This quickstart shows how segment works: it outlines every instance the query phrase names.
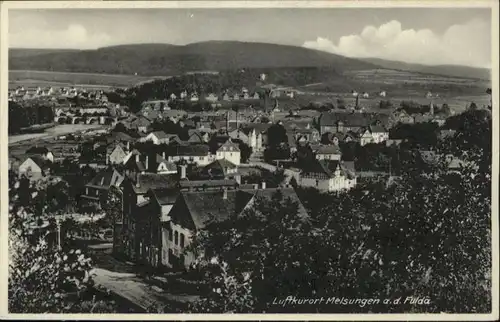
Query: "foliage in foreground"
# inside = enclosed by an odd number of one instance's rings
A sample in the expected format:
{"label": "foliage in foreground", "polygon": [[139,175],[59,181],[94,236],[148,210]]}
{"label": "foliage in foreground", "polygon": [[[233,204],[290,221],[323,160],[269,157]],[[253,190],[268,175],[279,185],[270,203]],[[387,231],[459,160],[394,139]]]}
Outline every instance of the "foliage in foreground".
{"label": "foliage in foreground", "polygon": [[[306,220],[299,215],[297,205],[278,195],[271,201],[258,200],[252,209],[221,223],[209,225],[196,236],[192,250],[199,256],[199,265],[210,268],[210,258],[217,258],[229,272],[229,277],[220,272],[202,268],[213,287],[213,292],[191,309],[195,312],[277,312],[340,313],[413,312],[486,313],[491,311],[491,139],[491,117],[481,111],[471,111],[462,116],[456,133],[450,144],[438,147],[443,154],[453,153],[464,162],[460,168],[453,171],[449,169],[445,158],[424,169],[408,164],[399,179],[391,185],[376,183],[359,187],[347,193],[321,194],[309,191],[306,205],[309,209],[309,216]],[[300,298],[312,298],[379,299],[379,303],[363,304],[299,304],[275,305],[289,296]],[[220,282],[249,273],[249,285]],[[234,294],[244,293],[248,300],[243,303],[233,301]],[[229,309],[225,303],[233,303]],[[400,297],[400,303],[393,303]]]}
{"label": "foliage in foreground", "polygon": [[53,224],[53,213],[47,212],[52,208],[47,203],[47,196],[44,192],[50,189],[52,182],[41,182],[34,186],[27,183],[16,182],[11,186],[10,195],[9,222],[9,283],[8,287],[9,297],[9,312],[14,313],[97,313],[116,312],[114,303],[102,301],[97,298],[98,294],[93,288],[91,259],[79,250],[56,247],[55,230]]}

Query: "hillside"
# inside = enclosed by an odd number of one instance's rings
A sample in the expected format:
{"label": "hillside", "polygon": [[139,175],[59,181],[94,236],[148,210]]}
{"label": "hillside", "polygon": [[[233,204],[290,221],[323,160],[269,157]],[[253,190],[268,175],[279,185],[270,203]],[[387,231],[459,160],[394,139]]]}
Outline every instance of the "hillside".
{"label": "hillside", "polygon": [[142,76],[179,75],[190,71],[207,70],[228,70],[249,68],[329,67],[339,72],[346,70],[356,70],[377,68],[373,64],[341,56],[299,47],[260,43],[251,43],[227,41],[211,41],[180,46],[164,44],[148,44],[115,46],[102,48],[95,50],[41,52],[21,55],[23,49],[11,49],[10,53],[15,52],[9,58],[10,69],[100,73],[119,74],[137,74]]}
{"label": "hillside", "polygon": [[491,72],[489,69],[455,65],[439,65],[433,66],[407,63],[398,61],[391,61],[375,58],[368,58],[359,60],[376,65],[386,69],[408,71],[426,74],[443,75],[441,76],[458,77],[469,78],[487,80],[491,80]]}
{"label": "hillside", "polygon": [[31,57],[46,54],[64,53],[79,52],[79,50],[71,49],[46,49],[26,48],[13,48],[9,49],[9,58],[14,58]]}

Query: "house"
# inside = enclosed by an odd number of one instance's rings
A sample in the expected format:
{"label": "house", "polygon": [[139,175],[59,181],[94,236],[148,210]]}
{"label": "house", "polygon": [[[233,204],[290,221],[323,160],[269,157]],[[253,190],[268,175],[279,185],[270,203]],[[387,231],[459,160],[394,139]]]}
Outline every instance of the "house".
{"label": "house", "polygon": [[395,111],[393,115],[394,118],[396,122],[402,123],[405,124],[414,124],[415,122],[415,118],[407,113],[405,110],[401,110],[399,111]]}
{"label": "house", "polygon": [[209,142],[210,136],[207,132],[203,132],[198,130],[190,129],[192,130],[188,130],[189,139],[188,140],[189,143],[201,144]]}
{"label": "house", "polygon": [[54,162],[54,154],[45,147],[41,147],[35,146],[30,148],[24,153],[28,156],[39,156],[46,160],[49,160],[50,162]]}
{"label": "house", "polygon": [[113,169],[107,169],[97,174],[89,183],[85,185],[85,193],[80,197],[85,201],[99,205],[101,209],[105,209],[107,202],[108,192],[111,186],[119,187],[125,177],[117,171]]}
{"label": "house", "polygon": [[233,163],[225,159],[219,159],[209,164],[201,169],[200,176],[203,180],[214,180],[235,179],[238,184],[242,183],[241,182],[241,177],[238,173],[238,167]]}
{"label": "house", "polygon": [[196,102],[199,101],[199,98],[197,93],[192,93],[190,97],[190,101],[192,102]]}
{"label": "house", "polygon": [[209,95],[205,97],[205,100],[209,102],[214,102],[218,101],[218,98],[215,94],[211,93]]}
{"label": "house", "polygon": [[31,180],[38,180],[46,176],[50,175],[50,169],[52,164],[53,163],[39,155],[32,155],[19,165],[18,173],[19,177],[25,177]]}
{"label": "house", "polygon": [[362,129],[372,125],[380,125],[386,127],[389,122],[389,115],[376,113],[352,113],[338,112],[334,113],[330,112],[325,112],[320,115],[318,121],[321,135],[328,132],[336,133],[338,132],[345,133],[351,131],[358,132]]}
{"label": "house", "polygon": [[317,146],[312,146],[312,150],[317,160],[334,160],[339,161],[341,158],[342,154],[340,149],[338,145],[321,145]]}
{"label": "house", "polygon": [[245,127],[247,128],[236,129],[228,133],[229,137],[235,140],[240,140],[244,143],[251,147],[254,152],[262,150],[262,133],[257,132],[255,128],[251,128]]}
{"label": "house", "polygon": [[318,130],[313,128],[308,124],[307,123],[306,128],[302,128],[296,127],[295,128],[291,130],[294,134],[295,138],[298,142],[306,142],[315,143],[319,141],[320,141],[320,135]]}
{"label": "house", "polygon": [[127,155],[126,148],[123,147],[122,144],[118,143],[111,152],[107,157],[107,163],[110,164],[123,164],[124,160]]}
{"label": "house", "polygon": [[162,236],[166,242],[163,243],[162,253],[168,257],[161,260],[168,267],[189,267],[195,259],[194,254],[185,249],[190,245],[194,236],[209,223],[216,222],[221,222],[252,208],[257,199],[265,199],[270,200],[278,191],[282,194],[284,198],[288,198],[297,203],[299,208],[299,215],[306,219],[307,214],[294,189],[290,188],[260,189],[257,187],[253,189],[229,189],[202,191],[181,191],[169,213],[170,221],[167,223],[163,223],[164,234]]}
{"label": "house", "polygon": [[[147,222],[151,223],[149,216],[152,214],[150,206],[151,195],[149,192],[156,189],[171,191],[176,188],[176,180],[172,175],[158,174],[151,174],[137,174],[134,176],[126,176],[121,185],[122,191],[122,210],[123,208],[122,218],[117,219],[114,224],[113,252],[126,258],[133,261],[142,261],[144,258],[144,252],[149,253],[149,249],[146,251],[143,240],[148,236],[150,236],[151,230],[147,230],[148,227]],[[160,228],[159,223],[152,227]]]}
{"label": "house", "polygon": [[162,151],[162,157],[166,159],[169,162],[177,162],[181,161],[198,165],[203,166],[208,164],[215,160],[215,156],[211,155],[208,145],[202,144],[190,144],[188,145],[182,145],[172,146],[167,149],[169,150]]}
{"label": "house", "polygon": [[216,158],[219,159],[225,159],[233,163],[238,166],[239,164],[240,166],[241,156],[241,152],[237,144],[236,144],[229,139],[221,146],[220,146],[216,152]]}
{"label": "house", "polygon": [[138,132],[147,133],[149,128],[151,127],[152,122],[148,117],[144,116],[140,116],[138,117],[134,117],[129,121],[123,124],[128,128],[137,130]]}
{"label": "house", "polygon": [[170,96],[170,100],[172,101],[175,101],[177,97],[173,92]]}
{"label": "house", "polygon": [[175,123],[176,123],[183,119],[187,117],[187,112],[182,110],[174,109],[168,109],[170,110],[159,111],[159,113],[158,118],[163,119],[169,119]]}
{"label": "house", "polygon": [[161,131],[155,131],[150,133],[146,136],[140,139],[139,138],[139,142],[149,142],[149,141],[156,145],[165,144],[169,144],[174,141],[180,141],[179,137],[177,135],[171,134],[166,134],[165,132]]}
{"label": "house", "polygon": [[188,94],[187,95],[187,91],[184,91],[180,93],[180,98],[183,99],[187,98]]}
{"label": "house", "polygon": [[379,94],[380,97],[386,97],[387,94],[386,91],[381,91]]}
{"label": "house", "polygon": [[366,92],[364,92],[362,96],[364,97],[362,98],[369,98],[369,94]]}
{"label": "house", "polygon": [[257,100],[260,99],[260,96],[258,92],[255,92],[253,95],[253,99]]}
{"label": "house", "polygon": [[377,144],[385,141],[389,139],[389,133],[384,127],[380,126],[377,126],[373,125],[375,126],[370,126],[365,129],[361,131],[360,142],[361,146],[363,146],[367,144],[373,143]]}
{"label": "house", "polygon": [[225,101],[230,101],[231,99],[230,95],[228,93],[224,93],[222,100]]}
{"label": "house", "polygon": [[321,191],[330,192],[347,190],[352,188],[356,185],[357,181],[354,169],[354,163],[352,162],[318,160],[311,164],[300,173],[298,184],[303,187],[310,187],[315,188]]}

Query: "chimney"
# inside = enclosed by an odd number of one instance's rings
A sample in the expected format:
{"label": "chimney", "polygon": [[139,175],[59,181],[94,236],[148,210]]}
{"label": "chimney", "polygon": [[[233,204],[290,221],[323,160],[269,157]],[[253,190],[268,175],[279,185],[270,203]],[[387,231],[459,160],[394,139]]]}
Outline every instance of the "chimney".
{"label": "chimney", "polygon": [[162,152],[162,156],[165,160],[166,158],[166,152]]}
{"label": "chimney", "polygon": [[223,188],[223,200],[227,200],[227,188]]}
{"label": "chimney", "polygon": [[135,185],[136,187],[140,187],[140,183],[139,180],[140,174],[138,173],[136,173],[136,181]]}
{"label": "chimney", "polygon": [[149,158],[147,154],[146,156],[145,163],[145,167],[147,171],[149,167]]}
{"label": "chimney", "polygon": [[266,189],[266,182],[264,181],[262,181],[261,186],[262,189]]}
{"label": "chimney", "polygon": [[130,141],[127,141],[127,146],[126,146],[128,151],[130,151]]}
{"label": "chimney", "polygon": [[181,174],[180,179],[185,179],[186,177],[186,170],[187,166],[186,165],[182,165],[180,166],[181,170]]}
{"label": "chimney", "polygon": [[254,190],[258,190],[259,185],[258,184],[254,184]]}
{"label": "chimney", "polygon": [[137,164],[140,160],[139,159],[139,154],[136,154],[135,157]]}
{"label": "chimney", "polygon": [[229,110],[226,115],[226,131],[228,135],[229,131],[229,123],[230,125],[229,117],[230,119]]}

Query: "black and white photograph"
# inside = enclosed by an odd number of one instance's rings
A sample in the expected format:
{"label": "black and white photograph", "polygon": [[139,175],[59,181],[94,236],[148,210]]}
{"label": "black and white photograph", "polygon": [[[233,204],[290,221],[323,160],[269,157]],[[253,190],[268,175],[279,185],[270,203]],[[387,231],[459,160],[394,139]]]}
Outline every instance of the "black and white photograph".
{"label": "black and white photograph", "polygon": [[354,313],[373,320],[430,318],[435,321],[448,318],[498,320],[498,1],[489,0],[412,3],[360,1],[322,2],[208,1],[2,2],[2,150],[1,154],[2,260],[2,317],[29,316],[30,320],[54,316],[69,320],[82,314],[96,320],[104,313],[116,317],[131,313],[156,319],[182,314],[220,314],[220,319],[259,316],[259,320],[296,316],[298,320],[357,319]]}

